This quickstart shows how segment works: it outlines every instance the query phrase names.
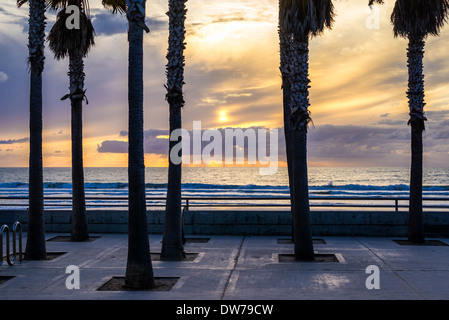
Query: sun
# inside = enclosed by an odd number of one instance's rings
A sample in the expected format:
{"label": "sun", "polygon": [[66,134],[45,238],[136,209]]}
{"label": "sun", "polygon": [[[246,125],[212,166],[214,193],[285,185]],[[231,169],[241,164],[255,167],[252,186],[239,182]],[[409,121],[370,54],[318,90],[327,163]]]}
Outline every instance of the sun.
{"label": "sun", "polygon": [[228,121],[227,112],[225,110],[221,110],[220,112],[219,110],[219,121],[222,122],[226,122]]}

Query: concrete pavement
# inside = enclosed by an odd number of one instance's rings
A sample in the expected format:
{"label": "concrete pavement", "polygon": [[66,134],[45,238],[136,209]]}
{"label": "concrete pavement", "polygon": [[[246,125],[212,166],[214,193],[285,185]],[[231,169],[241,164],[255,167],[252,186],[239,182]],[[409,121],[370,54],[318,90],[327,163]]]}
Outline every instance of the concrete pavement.
{"label": "concrete pavement", "polygon": [[[154,234],[149,235],[155,278],[173,279],[177,282],[170,290],[132,291],[103,291],[98,289],[113,277],[121,277],[125,275],[127,255],[127,234],[90,234],[99,237],[90,242],[48,241],[57,236],[69,236],[61,233],[47,233],[47,252],[64,253],[51,260],[43,261],[16,261],[15,266],[9,266],[5,260],[0,268],[0,300],[175,300],[179,301],[198,300],[376,300],[422,300],[449,299],[449,242],[447,238],[431,238],[444,245],[434,246],[423,246],[401,245],[394,241],[401,238],[379,237],[322,237],[315,239],[314,249],[318,256],[329,253],[335,260],[331,262],[279,262],[279,254],[293,254],[293,245],[279,236],[189,236],[185,248],[191,260],[179,262],[159,261],[158,257],[161,247],[162,235]],[[66,273],[68,266],[76,266],[79,271],[79,289],[68,289],[65,283],[74,284],[76,273]],[[369,287],[378,284],[379,288],[367,289],[367,281]],[[24,247],[26,242],[26,232],[23,241]]]}

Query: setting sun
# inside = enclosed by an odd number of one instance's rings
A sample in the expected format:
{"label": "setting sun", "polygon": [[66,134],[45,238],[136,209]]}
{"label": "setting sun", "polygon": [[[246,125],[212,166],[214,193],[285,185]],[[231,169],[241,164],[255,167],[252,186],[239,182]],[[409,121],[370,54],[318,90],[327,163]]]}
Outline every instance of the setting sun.
{"label": "setting sun", "polygon": [[228,121],[227,112],[223,110],[222,109],[219,113],[219,120],[220,122],[224,122]]}

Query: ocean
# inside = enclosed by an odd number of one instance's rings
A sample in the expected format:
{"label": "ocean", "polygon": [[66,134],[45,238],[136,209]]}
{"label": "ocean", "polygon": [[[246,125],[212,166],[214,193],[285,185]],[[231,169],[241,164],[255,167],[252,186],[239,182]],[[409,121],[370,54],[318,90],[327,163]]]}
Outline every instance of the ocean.
{"label": "ocean", "polygon": [[[184,167],[182,181],[182,196],[208,198],[201,201],[190,201],[190,205],[196,203],[204,206],[223,203],[234,205],[250,205],[255,203],[254,197],[265,198],[256,202],[265,206],[272,204],[288,204],[288,202],[273,200],[277,197],[289,197],[287,168],[278,168],[277,174],[265,176],[259,174],[259,168],[253,167]],[[349,168],[309,167],[309,188],[311,204],[345,203],[345,198],[362,198],[409,197],[409,168]],[[128,193],[127,168],[85,168],[85,189],[87,198],[97,197],[87,202],[94,208],[101,208],[119,206],[126,207],[127,203],[125,199]],[[51,199],[50,198],[71,196],[71,168],[44,168],[44,195],[50,199],[45,202],[52,208],[60,208],[70,206],[70,199]],[[28,168],[0,168],[0,197],[28,197]],[[429,198],[440,198],[449,199],[449,168],[425,168],[423,176],[423,196]],[[148,167],[146,171],[146,188],[149,205],[163,206],[164,200],[153,200],[150,198],[161,198],[165,197],[168,172],[167,168],[156,168]],[[26,208],[26,200],[10,200],[0,199],[0,208],[6,208],[6,204],[13,204],[15,208]],[[238,197],[238,200],[219,201],[220,197]],[[375,200],[366,200],[366,204],[379,203]],[[355,203],[351,200],[346,202]]]}

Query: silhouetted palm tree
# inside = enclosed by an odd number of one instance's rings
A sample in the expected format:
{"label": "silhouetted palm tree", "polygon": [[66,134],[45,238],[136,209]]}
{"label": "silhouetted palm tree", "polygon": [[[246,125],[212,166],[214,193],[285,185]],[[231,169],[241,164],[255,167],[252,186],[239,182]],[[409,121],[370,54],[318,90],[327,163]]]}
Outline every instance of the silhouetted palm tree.
{"label": "silhouetted palm tree", "polygon": [[46,9],[45,0],[18,0],[16,4],[20,7],[27,2],[29,3],[29,28],[28,45],[29,55],[28,59],[30,71],[30,117],[29,121],[30,139],[29,168],[29,208],[27,232],[27,238],[25,254],[25,259],[36,260],[46,260],[45,227],[44,212],[43,189],[42,128],[42,75],[44,68],[44,60],[45,18],[45,13]]}
{"label": "silhouetted palm tree", "polygon": [[[85,77],[83,60],[87,55],[90,49],[94,44],[94,39],[95,33],[91,21],[88,17],[86,11],[88,7],[87,1],[83,0],[48,0],[49,4],[54,10],[61,9],[57,16],[57,20],[50,32],[48,37],[49,45],[57,60],[69,57],[69,63],[70,93],[64,96],[62,100],[70,98],[71,104],[71,128],[72,150],[72,218],[71,241],[84,241],[89,239],[86,212],[84,181],[83,154],[82,115],[83,100],[85,96],[84,81]],[[70,5],[74,5],[78,7],[80,11],[80,28],[67,29],[66,20],[71,17],[72,13],[67,13],[66,8]]]}
{"label": "silhouetted palm tree", "polygon": [[[410,187],[409,213],[408,230],[408,240],[417,243],[425,242],[422,200],[423,151],[423,141],[422,134],[425,129],[424,123],[427,120],[424,114],[424,85],[423,64],[425,40],[428,35],[432,35],[437,36],[447,19],[449,6],[449,0],[396,0],[391,19],[395,38],[399,36],[408,39],[408,87],[407,95],[409,104],[410,118],[408,123],[411,127],[411,154]],[[383,3],[383,0],[370,0],[369,4],[378,3]]]}
{"label": "silhouetted palm tree", "polygon": [[441,28],[446,21],[449,5],[449,1],[445,0],[397,0],[391,18],[394,28],[394,35],[408,38],[409,42],[408,47],[408,72],[409,76],[407,96],[409,101],[410,117],[409,124],[411,128],[411,166],[408,239],[413,242],[424,242],[424,235],[422,203],[422,181],[423,159],[423,146],[422,133],[425,129],[424,122],[426,119],[424,115],[424,88],[423,61],[425,40],[428,35],[438,35]]}
{"label": "silhouetted palm tree", "polygon": [[154,286],[154,279],[149,244],[146,205],[145,182],[143,108],[143,30],[150,32],[145,23],[145,10],[146,0],[103,0],[103,4],[114,12],[126,13],[129,25],[128,34],[129,51],[128,78],[129,132],[128,170],[129,194],[128,251],[127,264],[125,278],[125,286],[134,289],[146,289]]}
{"label": "silhouetted palm tree", "polygon": [[[175,130],[182,128],[181,114],[181,110],[185,102],[183,98],[184,71],[185,27],[186,14],[187,10],[185,6],[186,0],[169,0],[169,10],[167,14],[169,17],[169,44],[167,56],[168,63],[166,67],[167,82],[166,87],[167,91],[166,98],[169,104],[170,113],[169,126],[170,134]],[[161,256],[161,260],[182,260],[185,256],[183,248],[182,229],[181,193],[182,163],[172,158],[171,152],[169,152],[168,184],[167,188],[166,207],[163,238]],[[170,140],[170,150],[179,142]]]}
{"label": "silhouetted palm tree", "polygon": [[289,101],[290,111],[290,119],[292,127],[291,134],[291,153],[292,171],[291,180],[293,220],[294,236],[294,254],[296,260],[314,260],[314,254],[310,220],[310,215],[307,164],[307,133],[308,125],[311,120],[309,110],[309,85],[310,81],[308,77],[309,38],[321,34],[326,27],[330,28],[333,22],[334,8],[331,0],[280,0],[280,35],[285,38],[285,46],[286,54],[287,66],[282,68],[290,85],[290,97]]}

